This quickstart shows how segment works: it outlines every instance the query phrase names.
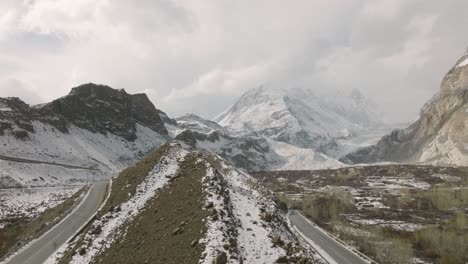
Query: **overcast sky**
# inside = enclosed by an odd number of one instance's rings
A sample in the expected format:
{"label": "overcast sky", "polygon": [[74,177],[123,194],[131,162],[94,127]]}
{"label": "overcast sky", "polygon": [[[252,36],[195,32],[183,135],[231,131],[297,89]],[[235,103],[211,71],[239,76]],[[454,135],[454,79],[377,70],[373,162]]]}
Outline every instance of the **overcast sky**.
{"label": "overcast sky", "polygon": [[264,84],[277,86],[348,90],[358,88],[377,103],[395,120],[408,121],[416,118],[421,107],[439,88],[440,80],[464,52],[468,42],[468,0],[298,0],[290,1],[276,0],[199,0],[180,1],[166,0],[0,0],[0,96],[18,96],[31,104],[48,101],[68,93],[73,86],[90,82],[110,85],[115,88],[125,88],[129,93],[146,92],[157,107],[174,117],[189,112],[210,118],[227,108],[240,95],[248,89]]}

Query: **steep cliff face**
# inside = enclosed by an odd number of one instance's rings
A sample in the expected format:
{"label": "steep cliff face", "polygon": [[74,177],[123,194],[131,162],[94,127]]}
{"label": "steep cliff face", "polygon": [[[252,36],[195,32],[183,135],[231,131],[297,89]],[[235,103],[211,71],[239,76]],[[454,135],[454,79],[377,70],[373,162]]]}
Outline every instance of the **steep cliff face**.
{"label": "steep cliff face", "polygon": [[116,135],[121,136],[128,140],[132,141],[136,139],[136,122],[166,136],[168,134],[160,117],[159,112],[154,106],[145,94],[139,94],[131,95],[122,90],[113,89],[107,86],[91,84],[86,84],[78,87],[73,88],[69,95],[63,97],[43,106],[41,110],[46,112],[50,112],[57,115],[81,128],[94,132],[105,133],[109,132]]}
{"label": "steep cliff face", "polygon": [[0,98],[1,109],[0,114],[0,136],[9,131],[24,138],[30,133],[34,133],[34,128],[31,122],[35,121],[51,125],[63,133],[68,133],[71,124],[94,133],[106,134],[111,133],[133,142],[136,138],[136,124],[138,123],[162,135],[167,135],[168,133],[160,116],[162,112],[157,110],[145,94],[130,95],[123,90],[117,90],[107,86],[92,84],[86,84],[75,88],[67,95],[49,103],[31,107],[18,98]]}
{"label": "steep cliff face", "polygon": [[369,163],[382,161],[417,162],[440,164],[468,165],[468,54],[465,54],[447,74],[443,79],[441,85],[440,92],[429,101],[422,109],[419,120],[406,129],[402,130],[396,130],[384,137],[375,145],[355,151],[344,157],[342,161],[348,163]]}

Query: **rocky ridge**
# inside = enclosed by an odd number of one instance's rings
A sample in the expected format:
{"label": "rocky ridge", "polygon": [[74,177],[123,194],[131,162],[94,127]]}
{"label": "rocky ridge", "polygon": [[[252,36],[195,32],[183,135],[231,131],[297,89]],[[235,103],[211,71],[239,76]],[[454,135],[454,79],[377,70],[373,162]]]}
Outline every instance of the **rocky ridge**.
{"label": "rocky ridge", "polygon": [[68,133],[70,124],[74,125],[92,132],[105,134],[110,133],[120,136],[127,140],[132,141],[136,139],[136,124],[139,123],[163,135],[167,135],[167,131],[160,117],[161,111],[157,110],[145,94],[128,94],[124,89],[118,90],[102,85],[98,85],[90,83],[73,88],[69,94],[46,104],[30,107],[18,98],[0,98],[0,105],[4,105],[4,110],[0,112],[0,118],[4,120],[10,120],[14,122],[10,123],[3,121],[0,125],[0,136],[9,130],[14,130],[17,135],[26,135],[35,131],[31,122],[36,121],[44,122],[51,125],[61,132]]}
{"label": "rocky ridge", "polygon": [[164,145],[133,166],[127,169],[114,179],[109,199],[94,221],[78,238],[61,248],[48,263],[112,263],[116,262],[151,263],[274,263],[321,263],[318,256],[305,244],[289,231],[285,217],[286,207],[269,191],[260,186],[251,176],[239,171],[217,155],[197,152],[176,142],[172,142]]}
{"label": "rocky ridge", "polygon": [[166,122],[176,123],[153,105],[145,94],[129,94],[123,90],[116,90],[104,85],[86,84],[72,89],[70,93],[49,103],[30,107],[18,98],[0,98],[0,142],[3,146],[0,155],[22,158],[51,163],[67,164],[84,167],[92,167],[96,169],[91,171],[59,167],[45,164],[37,165],[0,160],[1,171],[0,176],[0,185],[6,187],[74,184],[84,181],[110,177],[114,173],[140,159],[146,154],[170,139],[162,118],[166,118]]}

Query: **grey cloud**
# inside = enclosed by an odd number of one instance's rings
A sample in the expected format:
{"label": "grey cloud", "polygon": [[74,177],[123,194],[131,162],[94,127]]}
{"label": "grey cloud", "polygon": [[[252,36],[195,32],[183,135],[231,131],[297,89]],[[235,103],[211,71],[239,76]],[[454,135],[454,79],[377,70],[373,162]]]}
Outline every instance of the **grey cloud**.
{"label": "grey cloud", "polygon": [[[239,95],[249,89],[263,84],[288,87],[301,86],[312,89],[361,90],[383,107],[393,121],[415,119],[423,103],[437,91],[440,80],[468,45],[468,36],[464,34],[468,19],[464,13],[468,8],[466,0],[437,1],[363,0],[345,0],[274,2],[265,0],[253,1],[173,1],[169,0],[149,1],[95,1],[38,0],[30,2],[2,1],[0,15],[0,61],[8,61],[0,70],[1,95],[14,92],[8,85],[15,87],[9,80],[21,80],[29,92],[41,94],[43,100],[49,100],[67,93],[71,87],[88,82],[102,83],[131,92],[146,92],[158,107],[175,116],[191,112],[207,117],[213,117],[234,102]],[[1,20],[9,14],[8,20]]]}

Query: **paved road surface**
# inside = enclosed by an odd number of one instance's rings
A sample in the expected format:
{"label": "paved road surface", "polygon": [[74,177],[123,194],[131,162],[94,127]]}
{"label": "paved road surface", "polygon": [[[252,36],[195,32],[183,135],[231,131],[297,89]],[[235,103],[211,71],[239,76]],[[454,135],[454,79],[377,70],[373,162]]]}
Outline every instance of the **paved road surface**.
{"label": "paved road surface", "polygon": [[76,232],[79,228],[83,226],[92,215],[97,211],[105,197],[106,189],[108,182],[97,182],[92,185],[88,195],[84,201],[80,204],[78,208],[71,213],[66,219],[54,227],[42,237],[31,245],[25,250],[10,260],[7,264],[22,264],[26,263],[31,264],[42,263],[58,249],[63,244],[69,240]]}
{"label": "paved road surface", "polygon": [[339,243],[325,234],[320,230],[309,222],[305,217],[297,213],[297,211],[291,211],[289,218],[292,224],[303,234],[317,245],[331,257],[336,263],[343,264],[361,264],[368,263],[356,255]]}

